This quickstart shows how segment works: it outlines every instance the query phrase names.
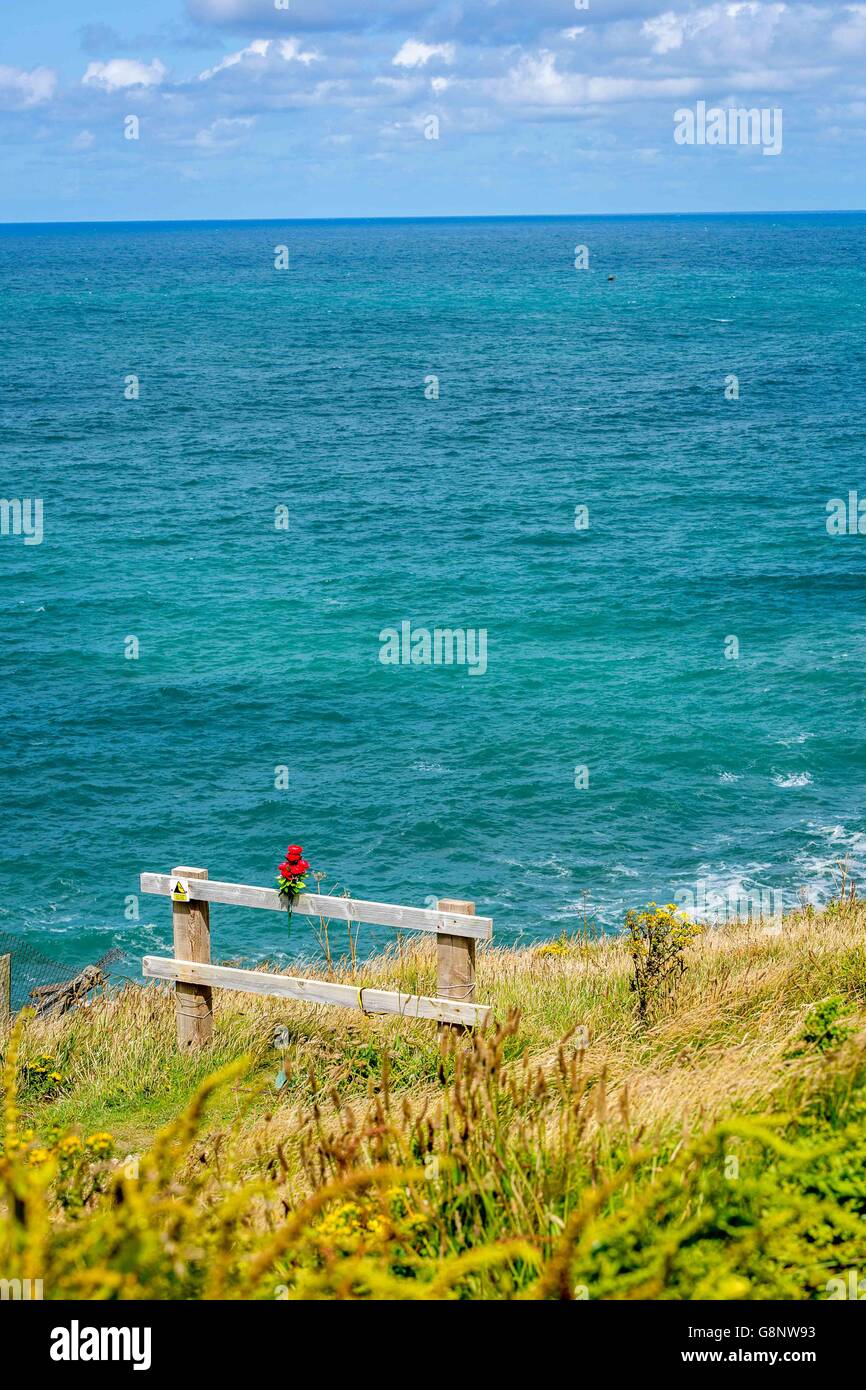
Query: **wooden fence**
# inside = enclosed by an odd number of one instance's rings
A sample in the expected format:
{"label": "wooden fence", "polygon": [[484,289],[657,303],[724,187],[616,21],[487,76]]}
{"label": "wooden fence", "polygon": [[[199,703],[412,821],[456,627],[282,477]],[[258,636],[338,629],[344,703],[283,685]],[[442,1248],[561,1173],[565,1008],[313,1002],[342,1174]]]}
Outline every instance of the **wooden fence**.
{"label": "wooden fence", "polygon": [[391,1014],[437,1021],[442,1029],[463,1029],[484,1023],[492,1010],[475,1002],[475,942],[492,938],[492,919],[476,916],[473,902],[439,900],[436,909],[421,909],[318,894],[303,894],[294,902],[293,914],[437,934],[437,995],[429,997],[211,964],[209,904],[216,903],[287,912],[278,890],[212,880],[204,868],[177,867],[171,874],[141,873],[141,892],[172,897],[174,950],[173,958],[148,956],[142,962],[144,975],[176,983],[177,1044],[185,1050],[210,1040],[213,1031],[212,994],[213,987],[353,1008],[369,1014]]}

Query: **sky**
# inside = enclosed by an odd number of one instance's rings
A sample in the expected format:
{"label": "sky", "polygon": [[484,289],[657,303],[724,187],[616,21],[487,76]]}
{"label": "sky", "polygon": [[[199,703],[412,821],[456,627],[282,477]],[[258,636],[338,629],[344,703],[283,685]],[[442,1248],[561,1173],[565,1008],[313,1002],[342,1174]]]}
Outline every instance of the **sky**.
{"label": "sky", "polygon": [[[1,222],[164,219],[643,213],[860,209],[866,206],[866,3],[766,3],[762,0],[688,4],[660,0],[270,0],[3,0],[0,75]],[[777,124],[776,153],[768,141],[696,143],[701,101],[709,109],[755,108]],[[681,114],[696,113],[690,138]]]}

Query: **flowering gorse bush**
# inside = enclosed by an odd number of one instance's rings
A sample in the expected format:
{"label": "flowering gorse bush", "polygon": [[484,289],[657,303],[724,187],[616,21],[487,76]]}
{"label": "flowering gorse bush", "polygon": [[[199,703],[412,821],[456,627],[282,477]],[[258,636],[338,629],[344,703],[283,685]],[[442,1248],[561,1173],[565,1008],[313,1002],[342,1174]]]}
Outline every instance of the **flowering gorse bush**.
{"label": "flowering gorse bush", "polygon": [[[5,1124],[0,1142],[0,1192],[5,1187],[13,1193],[32,1190],[43,1195],[50,1191],[52,1204],[68,1210],[83,1208],[106,1189],[113,1170],[110,1160],[114,1150],[113,1136],[105,1131],[95,1132],[83,1138],[51,1124],[40,1137],[33,1128],[20,1126],[16,1072],[18,1043],[24,1020],[20,1020],[8,1046],[3,1076]],[[34,1063],[26,1063],[19,1074],[28,1088],[34,1075],[51,1077],[54,1066],[53,1059],[41,1053]],[[40,1099],[50,1099],[50,1093],[42,1089]]]}
{"label": "flowering gorse bush", "polygon": [[23,1086],[44,1098],[48,1098],[59,1093],[62,1088],[64,1079],[56,1059],[50,1055],[41,1053],[31,1062],[27,1063],[23,1069]]}
{"label": "flowering gorse bush", "polygon": [[685,959],[687,947],[701,934],[702,927],[691,920],[686,912],[672,903],[661,907],[652,901],[644,911],[629,910],[624,921],[633,968],[630,987],[637,997],[638,1015],[645,1022],[653,1012],[669,999],[686,965]]}

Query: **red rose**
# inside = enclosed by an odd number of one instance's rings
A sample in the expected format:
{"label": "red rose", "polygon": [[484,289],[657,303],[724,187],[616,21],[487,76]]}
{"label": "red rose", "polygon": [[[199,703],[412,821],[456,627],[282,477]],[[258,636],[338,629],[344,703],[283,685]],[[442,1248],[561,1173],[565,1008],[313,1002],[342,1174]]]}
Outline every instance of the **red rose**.
{"label": "red rose", "polygon": [[287,850],[287,858],[290,862],[300,859],[303,853],[302,847],[298,845],[290,845]]}
{"label": "red rose", "polygon": [[294,872],[293,866],[286,862],[283,862],[279,867],[278,873],[284,878],[289,878]]}
{"label": "red rose", "polygon": [[309,863],[304,860],[298,860],[294,866],[294,873],[298,876],[303,876],[309,869]]}

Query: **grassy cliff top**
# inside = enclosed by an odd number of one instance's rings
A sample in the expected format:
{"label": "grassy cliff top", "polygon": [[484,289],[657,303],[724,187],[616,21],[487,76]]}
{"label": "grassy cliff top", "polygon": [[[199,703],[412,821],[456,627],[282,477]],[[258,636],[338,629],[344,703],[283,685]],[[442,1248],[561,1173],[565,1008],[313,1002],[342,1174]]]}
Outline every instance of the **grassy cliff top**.
{"label": "grassy cliff top", "polygon": [[[8,1192],[19,1182],[31,1206],[20,1230],[9,1225],[4,1268],[14,1269],[32,1243],[32,1224],[53,1216],[44,1258],[60,1297],[93,1286],[121,1297],[509,1297],[513,1296],[795,1298],[832,1296],[832,1280],[866,1256],[866,906],[847,903],[792,914],[780,924],[734,924],[706,931],[683,951],[685,969],[643,1023],[637,1015],[628,942],[565,937],[534,950],[479,950],[477,997],[494,1008],[495,1026],[442,1048],[432,1024],[215,991],[215,1043],[195,1056],[177,1055],[171,991],[130,987],[56,1021],[25,1023],[16,1066],[17,1106],[3,1163]],[[406,949],[331,977],[430,994],[436,992],[433,949]],[[7,1054],[6,1105],[12,1109],[12,1064]],[[288,1045],[273,1046],[282,1025]]]}

